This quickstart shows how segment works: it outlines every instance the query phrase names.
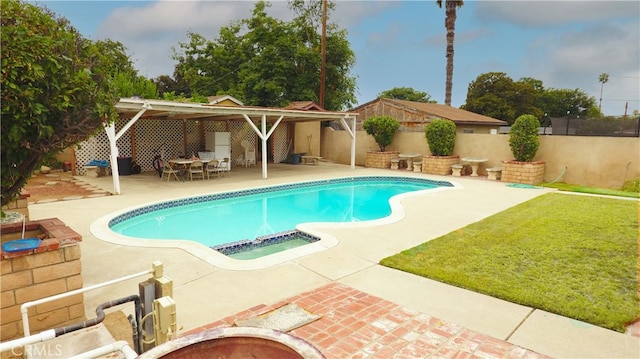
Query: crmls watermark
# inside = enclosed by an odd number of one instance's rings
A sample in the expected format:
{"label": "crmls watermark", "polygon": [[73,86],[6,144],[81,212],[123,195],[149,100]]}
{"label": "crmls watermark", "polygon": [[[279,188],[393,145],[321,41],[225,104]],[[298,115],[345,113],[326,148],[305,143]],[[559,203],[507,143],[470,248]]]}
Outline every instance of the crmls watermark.
{"label": "crmls watermark", "polygon": [[17,357],[40,358],[49,358],[62,357],[63,353],[62,344],[51,344],[41,343],[36,345],[28,345],[24,347],[14,347],[11,351],[13,355]]}

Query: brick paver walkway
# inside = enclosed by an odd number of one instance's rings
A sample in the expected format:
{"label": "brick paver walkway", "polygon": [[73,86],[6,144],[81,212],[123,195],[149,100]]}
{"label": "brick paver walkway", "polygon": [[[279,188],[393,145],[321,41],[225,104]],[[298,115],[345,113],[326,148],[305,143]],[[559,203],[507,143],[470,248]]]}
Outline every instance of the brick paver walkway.
{"label": "brick paver walkway", "polygon": [[289,303],[293,303],[309,312],[323,316],[322,318],[292,331],[290,333],[309,342],[315,346],[328,358],[477,358],[546,358],[548,357],[509,343],[404,307],[339,283],[332,283],[270,305],[259,305],[203,327],[195,329],[186,334],[217,327],[230,326],[238,319],[247,319],[265,313]]}

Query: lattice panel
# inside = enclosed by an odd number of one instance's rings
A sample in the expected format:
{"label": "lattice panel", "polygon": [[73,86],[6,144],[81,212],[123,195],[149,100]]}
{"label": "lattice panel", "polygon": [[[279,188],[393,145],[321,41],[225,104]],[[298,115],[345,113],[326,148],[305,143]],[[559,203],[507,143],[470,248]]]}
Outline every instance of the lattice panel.
{"label": "lattice panel", "polygon": [[241,144],[242,140],[246,140],[255,145],[256,134],[247,122],[243,121],[234,121],[228,123],[231,136],[231,143],[232,163],[237,157],[244,156],[244,149]]}
{"label": "lattice panel", "polygon": [[286,124],[280,124],[276,129],[273,134],[271,140],[273,144],[273,163],[280,163],[287,159],[289,150],[289,140],[287,134],[288,133]]}
{"label": "lattice panel", "polygon": [[212,121],[204,121],[204,131],[207,132],[228,132],[226,126],[227,126],[226,122]]}
{"label": "lattice panel", "polygon": [[192,157],[198,153],[199,151],[203,151],[205,146],[204,143],[199,143],[201,142],[199,126],[199,122],[195,121],[185,121],[186,141],[186,146],[184,156],[187,157]]}
{"label": "lattice panel", "polygon": [[172,158],[184,155],[182,128],[182,121],[154,120],[138,120],[135,125],[136,143],[136,150],[137,154],[135,160],[141,167],[142,171],[153,171],[153,160],[156,154],[160,154],[164,160],[168,160]]}
{"label": "lattice panel", "polygon": [[[121,156],[132,157],[131,135],[135,132],[136,156],[133,160],[141,166],[142,171],[154,171],[153,160],[156,154],[160,154],[164,160],[182,156],[190,156],[204,149],[205,144],[201,143],[200,130],[200,124],[195,121],[186,121],[183,128],[183,121],[177,120],[155,119],[146,119],[135,122],[133,133],[131,129],[117,140],[117,145]],[[241,144],[242,140],[246,140],[257,149],[258,138],[249,124],[244,121],[232,121],[226,122],[204,121],[204,131],[225,132],[231,132],[231,161],[245,152]],[[101,130],[97,135],[81,143],[75,150],[77,175],[85,175],[84,165],[91,160],[110,160],[110,148],[108,138],[105,131]],[[288,154],[289,140],[287,136],[287,125],[280,124],[274,133],[271,140],[274,148],[274,162],[279,163],[286,159]],[[129,121],[122,121],[116,124],[117,133]],[[183,131],[186,127],[186,147],[185,149]]]}
{"label": "lattice panel", "polygon": [[[78,175],[85,175],[84,165],[92,160],[105,160],[110,162],[110,147],[108,137],[104,129],[98,131],[97,135],[81,143],[80,146],[76,146],[75,152],[76,160],[75,164]],[[125,135],[119,138],[116,143],[120,151],[120,156],[131,156],[131,145],[130,136]],[[126,121],[121,121],[116,124],[116,133],[128,122]]]}

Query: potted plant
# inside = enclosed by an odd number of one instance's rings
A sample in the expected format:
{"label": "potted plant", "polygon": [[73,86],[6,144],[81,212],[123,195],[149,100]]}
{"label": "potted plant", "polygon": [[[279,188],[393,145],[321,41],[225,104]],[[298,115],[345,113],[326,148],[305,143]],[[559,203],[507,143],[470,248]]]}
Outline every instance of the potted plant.
{"label": "potted plant", "polygon": [[371,151],[367,152],[365,167],[384,168],[390,168],[391,160],[399,155],[397,151],[386,151],[386,147],[392,143],[393,137],[399,128],[400,124],[396,119],[388,116],[377,116],[366,119],[363,123],[363,127],[367,134],[372,136],[379,147],[379,151]]}
{"label": "potted plant", "polygon": [[453,121],[446,119],[433,119],[425,128],[425,133],[431,155],[423,157],[422,164],[422,172],[431,174],[442,175],[448,175],[452,173],[452,165],[459,163],[459,156],[453,154],[455,144],[456,132],[456,126]]}
{"label": "potted plant", "polygon": [[502,173],[502,181],[526,184],[535,184],[543,182],[545,166],[545,162],[541,161],[533,161],[539,146],[538,128],[541,124],[536,117],[532,115],[526,114],[520,116],[516,119],[511,127],[509,134],[509,144],[513,155],[515,159],[508,161],[502,161],[503,166]]}

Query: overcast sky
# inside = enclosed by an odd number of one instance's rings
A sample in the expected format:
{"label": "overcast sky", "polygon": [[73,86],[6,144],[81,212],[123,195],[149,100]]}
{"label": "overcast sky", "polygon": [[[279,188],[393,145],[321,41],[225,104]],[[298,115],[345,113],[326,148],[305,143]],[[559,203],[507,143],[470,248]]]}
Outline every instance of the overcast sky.
{"label": "overcast sky", "polygon": [[[456,27],[452,106],[459,107],[465,103],[468,85],[481,74],[489,72],[504,72],[514,80],[529,77],[541,80],[546,88],[580,89],[599,101],[601,84],[598,80],[599,74],[606,73],[610,76],[603,90],[602,111],[608,115],[622,115],[628,102],[628,113],[640,109],[640,1],[471,1],[467,0],[459,10]],[[338,0],[329,20],[348,30],[348,38],[357,60],[351,74],[357,78],[357,99],[359,104],[375,99],[380,92],[396,87],[409,87],[429,93],[438,103],[444,103],[445,77],[445,11],[436,6],[436,1],[352,1]],[[192,31],[212,40],[217,37],[220,27],[229,25],[233,20],[250,17],[254,1],[38,1],[70,21],[85,37],[95,40],[108,38],[123,43],[141,74],[151,78],[164,74],[172,75],[175,63],[171,58],[173,48],[186,39],[186,32]],[[273,1],[268,13],[272,16],[286,20],[292,17],[285,1]]]}

